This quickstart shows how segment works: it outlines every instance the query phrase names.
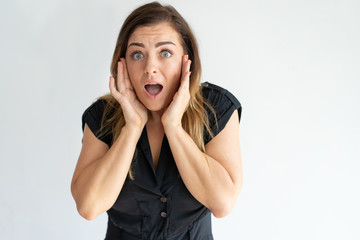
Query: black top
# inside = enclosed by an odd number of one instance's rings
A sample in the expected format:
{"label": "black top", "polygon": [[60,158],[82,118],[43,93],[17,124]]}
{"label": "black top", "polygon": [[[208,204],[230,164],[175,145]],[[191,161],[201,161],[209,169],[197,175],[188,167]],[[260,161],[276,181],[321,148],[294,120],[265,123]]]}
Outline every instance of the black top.
{"label": "black top", "polygon": [[[184,185],[173,158],[169,144],[165,135],[162,144],[157,169],[154,168],[146,127],[145,126],[137,144],[132,166],[135,180],[131,180],[127,177],[118,198],[112,207],[107,211],[109,218],[106,239],[121,239],[128,240],[151,239],[170,239],[174,240],[197,239],[213,239],[211,228],[211,216],[210,211],[193,197]],[[217,125],[213,114],[207,109],[211,128],[215,137],[223,129],[234,111],[238,109],[239,120],[241,116],[241,106],[238,100],[228,91],[218,86],[208,83],[203,83],[203,96],[214,109],[216,113]],[[85,111],[82,118],[82,127],[87,123],[92,132],[97,136],[106,100],[98,100]],[[98,138],[111,148],[112,136],[109,134]],[[209,134],[204,135],[205,144],[211,140]]]}

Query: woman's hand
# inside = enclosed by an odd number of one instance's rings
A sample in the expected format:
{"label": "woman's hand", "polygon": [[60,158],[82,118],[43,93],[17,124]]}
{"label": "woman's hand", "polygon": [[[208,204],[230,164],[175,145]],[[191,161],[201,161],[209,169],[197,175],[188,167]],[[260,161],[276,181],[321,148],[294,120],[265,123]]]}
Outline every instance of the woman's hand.
{"label": "woman's hand", "polygon": [[181,127],[181,121],[182,117],[188,106],[190,98],[189,86],[190,76],[191,72],[190,71],[191,60],[188,59],[188,55],[184,55],[182,61],[182,71],[179,89],[175,94],[172,101],[166,110],[163,114],[161,120],[164,128]]}
{"label": "woman's hand", "polygon": [[110,79],[109,86],[111,94],[119,103],[122,109],[125,119],[125,125],[132,127],[140,128],[142,129],[145,125],[148,119],[148,111],[144,105],[138,100],[136,94],[130,81],[129,76],[127,70],[125,58],[121,58],[118,63],[117,84],[117,89],[115,85],[115,80],[111,75]]}

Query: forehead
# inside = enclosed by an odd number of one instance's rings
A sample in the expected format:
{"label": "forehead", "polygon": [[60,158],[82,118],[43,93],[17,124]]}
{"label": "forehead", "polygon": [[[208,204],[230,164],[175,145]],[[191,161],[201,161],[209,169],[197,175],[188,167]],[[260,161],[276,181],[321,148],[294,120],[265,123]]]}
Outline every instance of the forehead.
{"label": "forehead", "polygon": [[180,46],[180,37],[179,35],[170,24],[166,23],[160,23],[155,25],[149,26],[140,26],[136,28],[129,38],[128,43],[129,44],[132,42],[147,43],[165,41],[173,41],[176,45]]}

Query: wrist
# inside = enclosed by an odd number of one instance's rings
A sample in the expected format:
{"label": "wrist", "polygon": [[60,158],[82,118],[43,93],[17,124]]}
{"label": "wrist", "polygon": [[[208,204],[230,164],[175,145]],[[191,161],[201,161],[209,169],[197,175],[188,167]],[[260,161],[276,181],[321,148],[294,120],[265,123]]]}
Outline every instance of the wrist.
{"label": "wrist", "polygon": [[138,140],[139,139],[144,127],[144,125],[133,125],[125,124],[120,132],[129,138],[130,139],[134,138],[134,139]]}
{"label": "wrist", "polygon": [[161,122],[165,131],[166,129],[171,130],[174,128],[182,128],[181,118],[180,120],[176,119],[170,119],[166,117],[164,117],[164,114],[161,119]]}
{"label": "wrist", "polygon": [[182,131],[184,131],[183,127],[182,127],[181,123],[179,124],[163,124],[164,131],[167,136],[168,137],[172,135],[176,134]]}

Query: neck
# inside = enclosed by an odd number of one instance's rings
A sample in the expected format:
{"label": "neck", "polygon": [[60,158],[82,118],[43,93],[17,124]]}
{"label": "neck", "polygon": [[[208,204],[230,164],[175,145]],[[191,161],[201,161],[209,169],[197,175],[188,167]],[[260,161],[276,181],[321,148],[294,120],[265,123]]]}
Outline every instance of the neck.
{"label": "neck", "polygon": [[158,111],[156,112],[150,112],[148,120],[146,124],[147,131],[149,137],[149,131],[152,132],[156,131],[156,134],[161,134],[159,135],[163,136],[164,132],[163,126],[161,122],[162,113],[165,111]]}
{"label": "neck", "polygon": [[161,118],[164,111],[165,110],[161,110],[157,111],[151,111],[149,115],[148,122],[148,123],[153,124],[158,124],[160,123],[161,125]]}

